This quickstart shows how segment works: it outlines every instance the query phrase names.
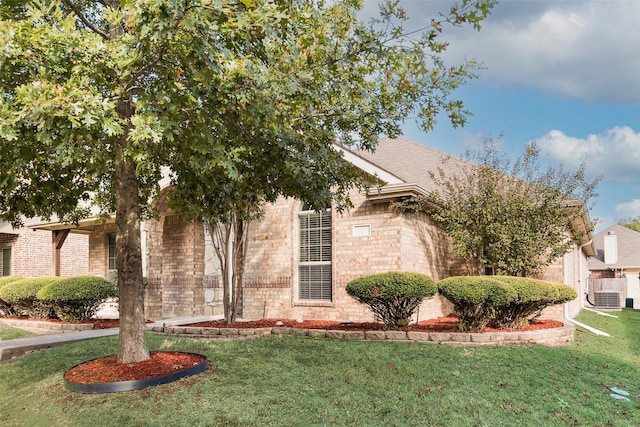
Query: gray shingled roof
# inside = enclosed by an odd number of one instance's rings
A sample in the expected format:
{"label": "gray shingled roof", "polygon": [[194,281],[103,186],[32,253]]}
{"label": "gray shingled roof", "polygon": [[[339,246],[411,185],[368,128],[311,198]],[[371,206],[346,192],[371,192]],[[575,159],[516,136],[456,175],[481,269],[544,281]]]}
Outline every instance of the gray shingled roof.
{"label": "gray shingled roof", "polygon": [[[617,225],[613,225],[595,235],[593,240],[597,251],[597,256],[588,259],[588,266],[589,270],[601,270],[613,268],[640,268],[640,233],[623,226]],[[613,232],[617,237],[617,245],[618,261],[614,264],[604,264],[604,238],[609,232]]]}
{"label": "gray shingled roof", "polygon": [[363,151],[352,151],[357,155],[401,179],[406,183],[417,184],[429,191],[435,191],[436,187],[429,175],[430,171],[436,173],[439,167],[449,172],[459,171],[466,161],[438,150],[402,137],[393,139],[385,138],[380,140],[374,153]]}

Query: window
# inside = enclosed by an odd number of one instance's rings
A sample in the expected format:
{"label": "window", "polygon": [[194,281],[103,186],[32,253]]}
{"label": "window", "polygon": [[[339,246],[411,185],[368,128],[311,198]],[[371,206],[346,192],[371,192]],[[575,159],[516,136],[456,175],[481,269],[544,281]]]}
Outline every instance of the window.
{"label": "window", "polygon": [[11,274],[11,248],[3,248],[2,251],[2,276],[10,276]]}
{"label": "window", "polygon": [[309,301],[332,301],[332,268],[331,264],[332,248],[331,213],[330,208],[320,212],[313,211],[306,203],[299,214],[299,256],[298,299]]}
{"label": "window", "polygon": [[108,236],[108,270],[117,270],[116,257],[116,239],[114,233],[110,233],[106,236]]}

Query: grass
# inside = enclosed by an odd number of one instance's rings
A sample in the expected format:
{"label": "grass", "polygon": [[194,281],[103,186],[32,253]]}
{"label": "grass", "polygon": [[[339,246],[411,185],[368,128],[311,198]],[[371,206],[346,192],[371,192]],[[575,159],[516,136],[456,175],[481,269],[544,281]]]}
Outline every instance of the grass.
{"label": "grass", "polygon": [[33,333],[20,329],[12,327],[2,324],[0,324],[0,341],[9,340],[27,337],[35,335]]}
{"label": "grass", "polygon": [[[61,377],[65,370],[82,361],[117,352],[117,337],[108,337],[66,345],[0,365],[0,426],[84,426],[90,419],[93,426],[347,426],[351,425],[496,426],[640,426],[640,312],[625,309],[616,320],[584,311],[578,320],[611,333],[613,338],[600,337],[588,332],[577,331],[575,344],[552,348],[540,346],[459,347],[423,343],[379,342],[350,342],[294,337],[269,337],[248,341],[200,341],[149,334],[147,342],[150,349],[174,349],[208,355],[211,369],[197,376],[166,385],[139,391],[113,394],[85,395],[69,392],[63,388]],[[611,386],[630,391],[630,402],[619,401],[609,396]]]}

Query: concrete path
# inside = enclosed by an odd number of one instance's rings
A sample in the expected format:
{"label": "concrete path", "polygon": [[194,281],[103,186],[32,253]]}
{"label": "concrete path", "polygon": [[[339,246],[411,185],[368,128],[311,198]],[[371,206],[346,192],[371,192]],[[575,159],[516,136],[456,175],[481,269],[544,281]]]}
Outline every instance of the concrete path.
{"label": "concrete path", "polygon": [[[0,341],[0,362],[11,360],[33,352],[55,347],[69,343],[87,339],[115,335],[119,334],[118,328],[107,329],[85,330],[52,334],[41,335],[5,341]],[[199,317],[187,317],[166,319],[153,323],[147,324],[148,330],[154,326],[173,326],[215,320],[219,320],[222,316],[201,316]]]}

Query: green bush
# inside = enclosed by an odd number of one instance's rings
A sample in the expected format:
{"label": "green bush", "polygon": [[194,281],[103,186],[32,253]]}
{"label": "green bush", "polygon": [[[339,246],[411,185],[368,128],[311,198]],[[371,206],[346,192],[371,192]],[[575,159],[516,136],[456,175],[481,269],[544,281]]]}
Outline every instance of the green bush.
{"label": "green bush", "polygon": [[[0,296],[0,317],[14,316],[18,314],[14,310],[12,305],[4,301]],[[8,276],[0,278],[0,288],[10,283],[23,279],[23,277],[17,276]]]}
{"label": "green bush", "polygon": [[26,278],[12,282],[0,287],[0,299],[11,306],[13,311],[18,315],[25,315],[34,318],[48,318],[53,314],[50,309],[46,304],[42,304],[36,297],[36,293],[43,287],[62,279],[58,277],[50,276],[43,276],[34,278]]}
{"label": "green bush", "polygon": [[346,293],[361,303],[368,305],[378,320],[382,321],[387,329],[397,329],[407,326],[414,311],[422,302],[426,298],[434,295],[437,291],[434,281],[427,275],[409,272],[390,272],[364,276],[349,282],[346,287]]}
{"label": "green bush", "polygon": [[56,316],[64,320],[87,320],[94,316],[100,304],[109,298],[117,296],[117,292],[112,282],[106,279],[95,276],[75,276],[77,277],[66,278],[51,284],[40,289],[37,293],[37,298],[51,306],[55,312]]}
{"label": "green bush", "polygon": [[454,313],[459,319],[458,328],[462,331],[480,331],[494,319],[498,308],[507,304],[517,297],[516,291],[508,285],[490,276],[458,276],[445,279],[438,282],[438,291],[454,305]]}
{"label": "green bush", "polygon": [[527,325],[530,321],[538,317],[544,308],[552,305],[561,304],[576,298],[578,293],[571,287],[565,284],[555,283],[529,278],[501,276],[492,276],[510,286],[517,292],[517,297],[512,301],[505,305],[498,308],[492,326],[503,329],[506,328],[520,328]]}

